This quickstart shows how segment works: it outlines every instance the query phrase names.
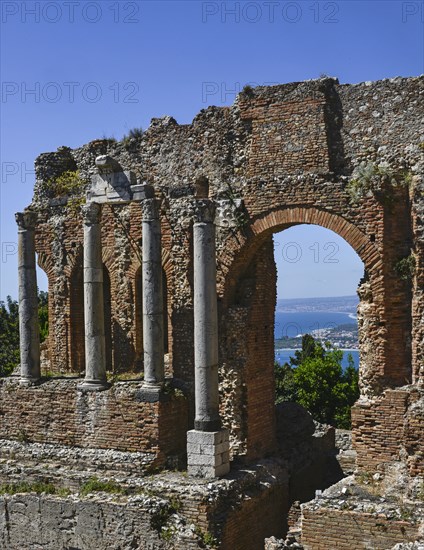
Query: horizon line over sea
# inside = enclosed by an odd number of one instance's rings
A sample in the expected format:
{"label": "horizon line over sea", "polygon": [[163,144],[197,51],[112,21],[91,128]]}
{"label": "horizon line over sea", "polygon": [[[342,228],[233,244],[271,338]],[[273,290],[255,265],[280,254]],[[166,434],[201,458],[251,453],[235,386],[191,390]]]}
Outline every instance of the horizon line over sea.
{"label": "horizon line over sea", "polygon": [[[319,337],[319,332],[334,329],[341,325],[357,325],[356,305],[359,301],[357,296],[340,297],[292,299],[278,299],[274,320],[274,339],[301,337],[305,334],[311,333]],[[275,360],[281,364],[288,362],[290,357],[294,355],[296,349],[284,348],[274,349]],[[354,348],[337,348],[343,351],[342,367],[347,367],[349,353],[353,356],[355,368],[359,368],[359,350]]]}

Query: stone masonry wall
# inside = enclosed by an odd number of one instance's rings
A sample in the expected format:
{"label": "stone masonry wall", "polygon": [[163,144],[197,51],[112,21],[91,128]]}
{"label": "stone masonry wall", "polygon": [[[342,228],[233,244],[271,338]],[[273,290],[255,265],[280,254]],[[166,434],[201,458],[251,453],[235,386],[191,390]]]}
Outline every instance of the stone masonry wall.
{"label": "stone masonry wall", "polygon": [[28,550],[39,546],[46,550],[55,550],[64,548],[108,550],[112,548],[128,549],[163,550],[171,548],[178,550],[218,547],[227,550],[262,549],[265,536],[283,534],[285,528],[282,518],[286,512],[288,494],[286,469],[277,461],[267,461],[248,470],[240,470],[231,479],[217,480],[191,480],[177,471],[133,479],[135,485],[129,495],[94,491],[86,496],[74,491],[67,497],[62,496],[27,494],[4,495],[0,497],[0,547],[12,550]]}
{"label": "stone masonry wall", "polygon": [[310,509],[306,505],[303,509],[302,518],[302,544],[306,550],[327,550],[331,549],[344,550],[361,549],[386,550],[391,548],[397,543],[413,541],[419,539],[419,525],[407,520],[394,520],[378,514],[343,511],[323,509]]}
{"label": "stone masonry wall", "polygon": [[413,387],[407,387],[396,390],[387,390],[381,397],[370,400],[360,399],[352,409],[352,426],[353,446],[357,453],[357,467],[360,472],[374,472],[385,463],[390,463],[405,460],[412,475],[422,474],[423,458],[422,445],[423,429],[423,398],[420,391]]}
{"label": "stone masonry wall", "polygon": [[[152,184],[162,203],[163,263],[167,278],[170,358],[169,371],[189,396],[190,423],[193,413],[192,227],[195,183],[208,180],[210,196],[218,201],[217,272],[222,337],[221,350],[221,379],[224,421],[231,430],[233,448],[253,458],[267,449],[260,447],[260,430],[269,435],[274,419],[270,403],[273,380],[271,348],[273,306],[273,271],[260,254],[274,233],[300,223],[317,224],[335,231],[353,247],[363,261],[366,272],[360,312],[361,394],[370,399],[391,388],[418,381],[424,363],[422,275],[423,258],[422,217],[423,129],[424,79],[419,77],[345,86],[330,78],[256,89],[241,93],[232,107],[203,109],[189,125],[180,125],[172,118],[155,119],[141,137],[127,141],[97,140],[77,149],[61,148],[56,152],[41,154],[36,161],[37,182],[32,207],[40,212],[41,221],[36,234],[39,262],[49,277],[51,334],[49,340],[52,371],[81,371],[84,358],[73,350],[81,348],[81,296],[82,224],[78,213],[72,212],[66,196],[53,197],[48,182],[67,170],[77,170],[88,189],[90,176],[96,173],[95,158],[103,153],[112,156],[123,170],[131,170],[140,181]],[[140,263],[137,253],[142,238],[139,204],[104,206],[102,224],[103,260],[110,278],[110,331],[112,367],[116,372],[142,370],[137,274]],[[365,165],[394,174],[402,174],[403,180],[392,188],[366,193],[355,202],[348,193],[348,185]],[[416,258],[417,272],[403,281],[395,266],[412,252]],[[237,295],[254,272],[250,293],[240,309]]]}
{"label": "stone masonry wall", "polygon": [[166,396],[163,401],[149,403],[144,401],[140,383],[120,383],[103,392],[83,393],[77,389],[78,380],[52,380],[35,387],[24,388],[13,382],[9,381],[0,385],[0,439],[13,439],[23,441],[136,452],[142,451],[156,456],[155,466],[161,466],[175,458],[184,458],[188,417],[186,400],[182,397]]}

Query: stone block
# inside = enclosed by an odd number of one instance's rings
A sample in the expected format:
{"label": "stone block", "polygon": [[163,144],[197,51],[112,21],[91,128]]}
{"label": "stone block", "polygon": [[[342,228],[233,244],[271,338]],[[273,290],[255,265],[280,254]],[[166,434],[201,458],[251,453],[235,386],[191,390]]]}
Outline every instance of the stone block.
{"label": "stone block", "polygon": [[88,201],[94,200],[99,203],[112,202],[127,202],[131,201],[133,197],[132,186],[136,181],[134,172],[128,171],[120,171],[118,172],[113,172],[101,173],[93,175],[91,179],[91,185],[87,193],[87,197]]}
{"label": "stone block", "polygon": [[225,429],[218,432],[203,432],[196,430],[192,430],[187,433],[187,450],[188,474],[197,477],[202,477],[209,478],[218,477],[229,472],[229,431]]}
{"label": "stone block", "polygon": [[187,442],[192,443],[204,445],[215,445],[223,443],[229,441],[229,433],[228,429],[224,429],[214,432],[205,432],[197,430],[191,430],[187,432]]}
{"label": "stone block", "polygon": [[187,453],[190,454],[201,454],[201,451],[202,447],[200,444],[192,443],[187,443]]}
{"label": "stone block", "polygon": [[190,454],[189,459],[189,465],[210,466],[214,466],[214,467],[222,465],[222,454],[216,455],[192,454]]}
{"label": "stone block", "polygon": [[165,393],[161,387],[149,386],[144,386],[137,391],[134,396],[136,401],[141,402],[151,403],[158,402],[165,402],[170,400],[170,395]]}
{"label": "stone block", "polygon": [[189,464],[187,472],[189,476],[195,477],[208,478],[214,478],[223,476],[229,473],[231,464],[227,463],[216,466],[194,465]]}
{"label": "stone block", "polygon": [[133,200],[138,201],[144,200],[145,199],[154,198],[154,190],[152,186],[147,184],[144,184],[138,183],[134,185],[132,185],[131,189],[133,197]]}
{"label": "stone block", "polygon": [[187,443],[187,453],[202,454],[211,456],[221,454],[224,452],[228,451],[229,445],[229,441],[215,445],[202,445],[199,443]]}

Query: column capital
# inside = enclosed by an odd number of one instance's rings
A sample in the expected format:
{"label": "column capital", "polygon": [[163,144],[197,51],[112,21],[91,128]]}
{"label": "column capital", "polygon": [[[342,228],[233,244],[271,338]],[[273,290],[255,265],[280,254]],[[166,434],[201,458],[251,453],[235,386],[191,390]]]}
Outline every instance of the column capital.
{"label": "column capital", "polygon": [[215,219],[216,206],[214,201],[209,199],[202,199],[200,200],[196,200],[195,205],[195,217],[194,219],[195,223],[213,223]]}
{"label": "column capital", "polygon": [[38,216],[37,212],[27,210],[27,211],[15,213],[15,219],[19,229],[24,230],[34,230],[37,223]]}
{"label": "column capital", "polygon": [[100,223],[101,205],[97,203],[93,202],[89,202],[81,207],[84,223],[87,225],[91,225]]}
{"label": "column capital", "polygon": [[159,204],[156,198],[147,198],[141,201],[143,218],[142,216],[143,221],[159,220]]}

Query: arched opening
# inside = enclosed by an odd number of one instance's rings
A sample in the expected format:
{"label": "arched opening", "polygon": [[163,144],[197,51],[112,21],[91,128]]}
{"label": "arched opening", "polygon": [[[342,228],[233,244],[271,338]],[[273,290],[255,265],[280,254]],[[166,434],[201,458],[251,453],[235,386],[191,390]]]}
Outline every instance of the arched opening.
{"label": "arched opening", "polygon": [[[274,254],[277,270],[277,296],[275,320],[275,361],[282,366],[276,372],[280,385],[277,389],[278,400],[294,400],[308,407],[315,421],[328,423],[337,428],[350,429],[349,407],[353,405],[350,387],[342,385],[344,378],[357,375],[348,367],[352,364],[357,371],[359,367],[359,349],[357,312],[359,303],[357,291],[360,280],[364,278],[364,266],[358,255],[345,240],[332,231],[315,225],[297,225],[274,235]],[[320,400],[318,395],[312,396],[312,389],[307,388],[308,380],[301,378],[300,371],[295,369],[300,362],[305,375],[318,376],[321,365],[328,363],[328,369],[334,367],[328,379],[324,377],[327,370],[323,370],[315,384],[318,388],[321,380],[322,391],[328,398]],[[326,383],[330,388],[324,392]],[[314,353],[319,354],[313,361]],[[341,370],[336,369],[339,362]]]}
{"label": "arched opening", "polygon": [[84,312],[84,294],[83,271],[81,263],[79,263],[72,272],[70,278],[70,357],[71,371],[79,374],[83,377],[85,370],[85,335]]}
{"label": "arched opening", "polygon": [[[366,311],[368,327],[366,341],[360,341],[361,349],[365,348],[364,359],[366,366],[365,372],[373,376],[381,372],[384,359],[385,342],[379,331],[379,316],[382,306],[375,297],[382,292],[382,281],[380,276],[381,258],[373,240],[349,222],[334,214],[313,208],[299,208],[274,211],[252,220],[250,226],[226,245],[224,252],[218,260],[222,266],[229,267],[222,280],[221,357],[221,380],[226,382],[222,388],[221,410],[224,420],[228,417],[235,453],[252,460],[274,451],[276,447],[275,389],[274,366],[275,359],[274,342],[274,313],[277,300],[277,273],[274,255],[273,235],[300,224],[315,225],[332,230],[349,244],[363,263],[369,276],[370,307]],[[323,252],[331,256],[332,251],[329,247]],[[309,246],[314,247],[314,240]]]}
{"label": "arched opening", "polygon": [[103,267],[103,294],[104,316],[105,345],[106,367],[106,372],[115,372],[114,369],[113,345],[112,314],[112,306],[111,283],[109,272],[105,264]]}
{"label": "arched opening", "polygon": [[[297,318],[287,318],[288,311],[282,310],[280,321],[275,319],[275,309],[280,300],[315,298],[333,298],[347,295],[354,296],[365,267],[371,275],[371,294],[379,284],[376,266],[379,260],[372,241],[353,226],[339,217],[316,210],[303,211],[299,208],[295,213],[288,211],[275,212],[254,222],[236,242],[228,243],[226,249],[231,251],[232,258],[219,257],[220,264],[229,266],[222,289],[221,314],[221,415],[230,428],[232,451],[239,458],[251,461],[267,455],[280,456],[288,463],[289,481],[287,507],[296,501],[304,501],[314,497],[315,491],[333,483],[344,476],[340,463],[335,459],[334,428],[324,427],[317,435],[313,418],[295,402],[278,414],[275,400],[275,358],[276,330],[291,337],[314,331],[318,343],[328,338],[328,331],[348,323],[359,301],[352,298],[346,310],[328,314],[321,319],[315,314],[303,320],[298,319],[303,313],[298,302]],[[341,249],[341,242],[355,259],[353,264],[346,265],[345,253]],[[343,348],[340,332],[334,332],[334,343]],[[312,281],[325,275],[325,267],[328,275],[333,273],[332,280]],[[291,277],[292,289],[284,294],[284,283]],[[372,369],[379,359],[364,356]],[[296,261],[299,248],[306,263]],[[375,349],[381,349],[382,341],[371,343]],[[339,271],[336,275],[336,268],[352,271],[352,275]],[[289,268],[295,266],[298,271],[290,274]],[[301,347],[302,337],[293,349]],[[284,247],[286,263],[281,256]],[[305,240],[298,232],[305,232]],[[286,246],[294,242],[291,250]],[[350,341],[344,334],[345,342]]]}
{"label": "arched opening", "polygon": [[[344,239],[332,231],[315,225],[296,225],[273,235],[277,283],[274,335],[275,359],[277,452],[290,460],[291,453],[296,452],[296,464],[292,464],[289,491],[289,505],[314,498],[316,490],[322,490],[355,471],[355,454],[351,442],[351,408],[359,397],[358,379],[359,359],[358,319],[359,301],[357,289],[364,277],[364,265],[358,255]],[[290,513],[295,516],[299,510],[296,505]]]}
{"label": "arched opening", "polygon": [[53,371],[52,366],[50,344],[51,332],[53,327],[51,327],[49,321],[50,314],[49,302],[51,299],[48,276],[41,263],[43,259],[37,254],[36,263],[37,291],[38,293],[38,313],[40,337],[40,359],[41,373],[45,376]]}

